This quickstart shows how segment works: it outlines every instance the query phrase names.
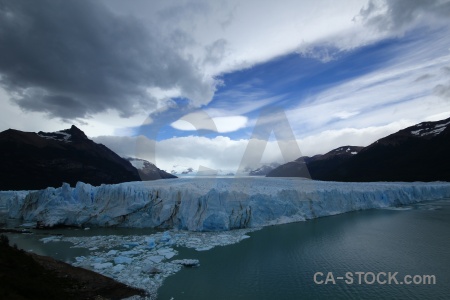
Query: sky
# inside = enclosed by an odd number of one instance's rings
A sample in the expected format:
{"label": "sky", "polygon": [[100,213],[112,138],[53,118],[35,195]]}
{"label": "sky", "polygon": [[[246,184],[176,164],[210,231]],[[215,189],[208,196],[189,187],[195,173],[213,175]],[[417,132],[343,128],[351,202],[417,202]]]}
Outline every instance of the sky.
{"label": "sky", "polygon": [[43,0],[37,5],[26,0],[0,1],[0,131],[10,128],[26,131],[56,131],[76,125],[96,142],[105,144],[120,155],[148,159],[162,169],[180,171],[188,168],[223,173],[234,173],[266,163],[290,161],[304,155],[321,154],[343,145],[367,146],[378,139],[408,126],[424,121],[450,118],[450,0],[349,0],[341,2],[322,0],[239,1],[117,0],[77,1]]}

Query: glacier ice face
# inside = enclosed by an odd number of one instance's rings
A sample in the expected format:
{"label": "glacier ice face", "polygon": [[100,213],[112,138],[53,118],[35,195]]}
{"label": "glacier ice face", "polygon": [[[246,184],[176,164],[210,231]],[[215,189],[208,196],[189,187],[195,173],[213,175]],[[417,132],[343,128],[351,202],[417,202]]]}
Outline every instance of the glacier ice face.
{"label": "glacier ice face", "polygon": [[[20,218],[27,222],[39,221],[48,226],[61,225],[94,226],[150,227],[184,229],[194,231],[216,231],[264,226],[298,221],[357,210],[395,206],[442,198],[450,197],[450,183],[439,182],[429,183],[388,183],[384,182],[362,183],[323,182],[294,178],[244,178],[181,178],[168,181],[164,180],[103,185],[96,187],[80,182],[73,188],[66,184],[59,188],[49,188],[37,191],[0,192],[0,206],[6,208],[10,218]],[[169,244],[171,237],[164,237]]]}

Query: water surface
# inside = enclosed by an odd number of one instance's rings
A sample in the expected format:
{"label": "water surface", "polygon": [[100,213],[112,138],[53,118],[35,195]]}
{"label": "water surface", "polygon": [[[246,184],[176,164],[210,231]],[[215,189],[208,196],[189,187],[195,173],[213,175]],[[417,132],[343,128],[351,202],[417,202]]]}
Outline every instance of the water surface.
{"label": "water surface", "polygon": [[[198,252],[188,249],[179,249],[180,255],[200,259],[201,267],[194,269],[184,269],[166,280],[159,290],[159,299],[241,299],[415,299],[450,299],[450,200],[441,200],[399,209],[359,211],[297,223],[268,227],[260,231],[250,233],[251,238],[234,245],[218,247],[206,252]],[[398,272],[397,278],[402,281],[404,275],[436,275],[436,285],[357,284],[357,275],[354,273],[355,283],[350,284],[337,280],[336,284],[318,285],[314,283],[313,277],[316,272],[333,272],[333,276],[344,276],[346,272]]]}

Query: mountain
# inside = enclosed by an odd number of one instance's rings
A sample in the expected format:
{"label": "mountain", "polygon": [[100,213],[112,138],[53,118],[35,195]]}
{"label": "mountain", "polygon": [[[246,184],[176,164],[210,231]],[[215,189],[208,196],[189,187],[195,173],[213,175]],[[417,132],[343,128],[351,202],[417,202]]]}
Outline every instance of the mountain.
{"label": "mountain", "polygon": [[102,144],[98,144],[87,138],[83,131],[74,126],[69,129],[50,133],[42,132],[25,132],[9,129],[0,133],[0,164],[1,168],[0,175],[0,190],[42,189],[50,186],[55,187],[61,186],[64,181],[73,186],[78,180],[95,185],[116,183],[141,180],[137,170],[127,161]]}
{"label": "mountain", "polygon": [[249,176],[264,176],[279,166],[280,166],[280,164],[275,162],[276,163],[266,164],[265,164],[255,169],[252,169],[248,168],[244,171],[247,171]]}
{"label": "mountain", "polygon": [[275,169],[266,176],[271,177],[300,177],[300,170],[304,173],[307,167],[312,179],[334,181],[450,181],[450,160],[447,155],[450,151],[450,118],[435,122],[425,122],[409,127],[383,138],[364,148],[348,146],[338,148],[325,154],[312,157],[303,157],[296,161],[285,164]]}
{"label": "mountain", "polygon": [[176,178],[178,177],[157,168],[153,163],[152,163],[146,160],[137,158],[133,158],[129,157],[130,158],[124,158],[127,160],[137,169],[140,177],[142,181],[161,179],[165,179]]}
{"label": "mountain", "polygon": [[322,179],[327,174],[342,163],[360,152],[364,147],[350,146],[344,146],[333,150],[325,154],[312,156],[313,157],[305,156],[301,157],[294,161],[282,165],[274,169],[267,174],[267,177],[304,177],[316,179]]}

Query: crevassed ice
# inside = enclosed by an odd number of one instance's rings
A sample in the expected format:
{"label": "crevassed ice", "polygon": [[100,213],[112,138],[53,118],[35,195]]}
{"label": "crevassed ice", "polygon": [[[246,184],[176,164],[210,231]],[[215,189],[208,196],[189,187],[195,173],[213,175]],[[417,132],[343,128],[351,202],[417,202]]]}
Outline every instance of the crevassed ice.
{"label": "crevassed ice", "polygon": [[143,182],[133,182],[95,187],[80,182],[73,188],[66,184],[59,188],[48,188],[43,190],[26,192],[0,192],[0,205],[6,208],[10,218],[21,218],[26,222],[40,221],[49,226],[58,225],[90,226],[155,227],[181,229],[195,231],[215,231],[242,228],[251,228],[298,221],[356,210],[404,205],[421,201],[450,197],[450,183],[439,182],[429,183],[388,183],[384,182],[368,183],[347,183],[314,181],[295,178],[252,178],[184,178]]}

